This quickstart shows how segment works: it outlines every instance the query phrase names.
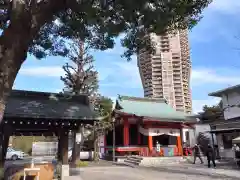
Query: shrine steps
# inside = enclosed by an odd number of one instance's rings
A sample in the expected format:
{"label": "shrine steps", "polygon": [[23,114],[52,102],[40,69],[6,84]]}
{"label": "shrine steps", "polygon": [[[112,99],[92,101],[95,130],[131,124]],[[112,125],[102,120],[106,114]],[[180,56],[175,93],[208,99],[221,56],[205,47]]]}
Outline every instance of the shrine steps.
{"label": "shrine steps", "polygon": [[169,164],[184,163],[187,161],[186,158],[180,157],[149,157],[133,156],[129,156],[120,163],[123,165],[134,167],[141,166],[149,167],[153,167],[161,165]]}
{"label": "shrine steps", "polygon": [[134,166],[139,166],[140,165],[142,160],[143,160],[143,157],[139,156],[131,156],[127,157],[124,161],[124,163]]}

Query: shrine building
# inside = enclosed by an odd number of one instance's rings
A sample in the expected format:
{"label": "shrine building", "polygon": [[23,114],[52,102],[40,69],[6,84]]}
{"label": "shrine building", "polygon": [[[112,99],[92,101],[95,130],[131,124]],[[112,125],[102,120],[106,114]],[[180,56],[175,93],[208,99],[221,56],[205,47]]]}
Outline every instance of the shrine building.
{"label": "shrine building", "polygon": [[[196,123],[196,119],[189,114],[185,114],[184,112],[179,112],[170,106],[165,99],[141,98],[135,97],[119,96],[116,102],[115,108],[113,111],[113,115],[115,119],[115,148],[116,156],[130,155],[151,156],[183,156],[183,139],[185,139],[183,133],[184,129],[192,129]],[[111,154],[113,150],[112,146],[114,142],[113,141],[113,132],[109,132],[105,138],[105,150],[104,148],[106,154]]]}

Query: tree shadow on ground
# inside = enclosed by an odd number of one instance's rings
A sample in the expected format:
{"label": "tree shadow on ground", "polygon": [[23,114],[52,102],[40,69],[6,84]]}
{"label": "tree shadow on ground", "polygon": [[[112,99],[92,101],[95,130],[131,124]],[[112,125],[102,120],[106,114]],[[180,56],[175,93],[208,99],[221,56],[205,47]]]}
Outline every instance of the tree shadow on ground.
{"label": "tree shadow on ground", "polygon": [[197,171],[192,171],[192,169],[188,169],[188,167],[183,167],[185,168],[181,167],[184,169],[174,169],[170,167],[148,167],[151,169],[159,172],[160,171],[171,173],[179,174],[190,175],[196,175],[201,176],[210,177],[214,179],[215,178],[219,178],[231,180],[239,180],[239,177],[234,177],[222,174],[221,175],[219,174],[213,174],[210,172],[203,172],[199,171],[195,170]]}

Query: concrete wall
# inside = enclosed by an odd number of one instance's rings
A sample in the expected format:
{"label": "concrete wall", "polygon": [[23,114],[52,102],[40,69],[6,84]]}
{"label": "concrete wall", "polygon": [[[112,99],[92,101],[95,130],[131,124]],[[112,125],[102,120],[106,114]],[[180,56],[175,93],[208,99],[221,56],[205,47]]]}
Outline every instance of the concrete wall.
{"label": "concrete wall", "polygon": [[[228,106],[235,105],[240,103],[240,92],[232,92],[222,96],[223,108],[227,107]],[[233,118],[240,117],[240,108],[238,107],[229,107],[231,108],[227,108],[224,112],[224,117],[226,120],[229,119]]]}
{"label": "concrete wall", "polygon": [[231,148],[229,149],[224,149],[222,137],[222,134],[219,134],[216,136],[219,149],[219,154],[221,158],[234,158],[234,154]]}

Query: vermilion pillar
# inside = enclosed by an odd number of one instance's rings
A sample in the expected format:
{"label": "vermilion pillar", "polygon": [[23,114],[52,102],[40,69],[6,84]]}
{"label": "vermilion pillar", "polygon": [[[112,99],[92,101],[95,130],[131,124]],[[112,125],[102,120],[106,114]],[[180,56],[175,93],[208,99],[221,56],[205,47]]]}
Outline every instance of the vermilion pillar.
{"label": "vermilion pillar", "polygon": [[180,128],[180,134],[177,138],[177,144],[179,155],[183,155],[183,151],[182,140],[182,128]]}
{"label": "vermilion pillar", "polygon": [[183,151],[182,147],[181,136],[177,136],[177,143],[179,155],[183,155]]}
{"label": "vermilion pillar", "polygon": [[153,149],[153,141],[152,136],[148,136],[148,141],[149,149],[150,153]]}
{"label": "vermilion pillar", "polygon": [[[149,133],[148,139],[148,143],[149,151],[152,152],[153,148],[153,140],[152,135],[151,137]],[[147,129],[151,128],[151,124],[147,124],[146,127]]]}
{"label": "vermilion pillar", "polygon": [[139,131],[138,134],[138,145],[141,145],[141,135]]}
{"label": "vermilion pillar", "polygon": [[123,130],[123,134],[124,142],[124,146],[129,146],[129,123],[127,118],[125,117],[123,121],[123,127],[124,125]]}

